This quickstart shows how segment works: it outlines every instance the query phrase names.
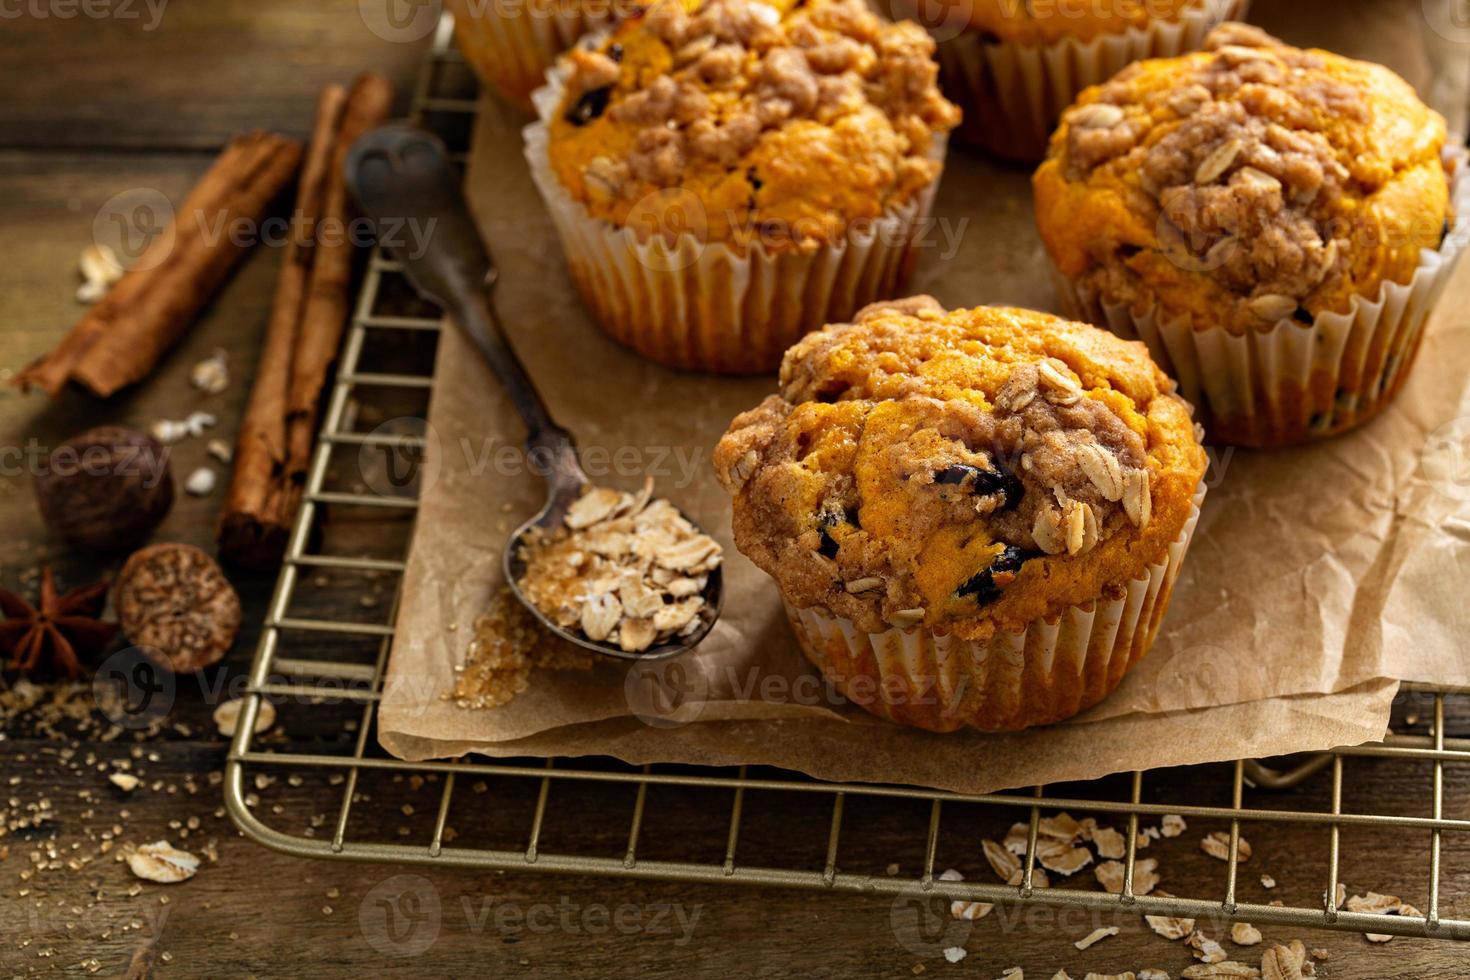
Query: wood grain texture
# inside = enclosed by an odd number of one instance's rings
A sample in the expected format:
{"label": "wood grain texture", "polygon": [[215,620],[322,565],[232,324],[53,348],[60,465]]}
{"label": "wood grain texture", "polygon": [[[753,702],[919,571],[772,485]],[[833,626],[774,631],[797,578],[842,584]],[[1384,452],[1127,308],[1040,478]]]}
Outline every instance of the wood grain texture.
{"label": "wood grain texture", "polygon": [[[81,0],[16,0],[0,20],[5,49],[3,68],[7,96],[0,105],[0,146],[40,148],[214,148],[235,133],[262,126],[302,138],[308,135],[316,94],[323,84],[348,81],[361,70],[372,70],[410,82],[424,44],[413,28],[398,32],[384,28],[389,7],[410,13],[417,5],[396,0],[270,0],[191,3],[162,0],[87,0],[85,7],[103,15],[86,16]],[[399,85],[399,111],[406,109],[409,85]]]}
{"label": "wood grain texture", "polygon": [[[1116,920],[1122,932],[1082,954],[1070,945],[1097,925],[1090,914],[998,909],[966,930],[935,909],[873,896],[298,861],[263,849],[234,832],[208,774],[222,770],[227,746],[209,724],[212,697],[241,689],[272,583],[268,577],[233,574],[247,605],[246,629],[225,664],[180,686],[166,733],[136,745],[129,737],[103,744],[36,737],[30,716],[0,718],[0,803],[51,801],[52,821],[0,838],[0,975],[155,975],[161,977],[399,975],[870,977],[994,977],[1013,965],[1042,980],[1064,966],[1073,977],[1156,966],[1178,976],[1191,958],[1129,916]],[[390,71],[405,92],[419,47],[384,42],[365,30],[352,0],[220,0],[170,5],[157,32],[127,31],[109,22],[6,21],[1,66],[0,210],[7,232],[0,272],[0,369],[15,369],[49,347],[77,316],[75,263],[99,208],[117,192],[148,186],[177,201],[209,163],[205,153],[234,131],[259,125],[304,134],[318,86],[372,67]],[[41,561],[52,561],[68,584],[115,571],[118,561],[74,552],[43,531],[35,515],[24,456],[102,421],[139,426],[202,408],[219,415],[218,435],[230,440],[248,392],[280,255],[258,248],[147,385],[104,404],[74,391],[53,402],[0,388],[0,527],[0,583],[12,588]],[[1265,928],[1267,939],[1329,949],[1318,975],[1347,978],[1463,977],[1467,946],[1419,939],[1373,946],[1357,935]],[[739,859],[778,866],[819,866],[826,848],[826,800],[751,792]],[[914,873],[923,861],[925,806],[850,800],[839,864],[850,871]],[[1315,903],[1328,847],[1323,829],[1245,830],[1256,854],[1241,876],[1243,898]],[[651,789],[642,854],[719,860],[729,799],[709,791]],[[621,855],[632,805],[631,788],[556,785],[543,847]],[[1429,837],[1344,832],[1342,877],[1352,889],[1392,891],[1424,908]],[[450,819],[462,842],[523,846],[536,796],[532,784],[504,779],[459,787]],[[365,779],[349,831],[424,839],[442,786],[381,775]],[[200,852],[212,837],[219,857],[181,886],[138,882],[110,853],[70,871],[66,861],[97,854],[101,834],[118,824],[121,842],[167,839]],[[1358,759],[1347,764],[1346,810],[1427,814],[1430,767]],[[342,789],[313,774],[294,786],[283,772],[258,793],[261,819],[293,832],[325,833]],[[388,578],[338,574],[314,577],[293,613],[382,619]],[[961,806],[947,808],[937,863],[983,878],[979,839],[1002,834],[1012,814]],[[1167,890],[1179,894],[1222,893],[1224,866],[1197,851],[1198,825],[1181,840],[1154,845]],[[346,709],[315,711],[283,705],[276,734],[280,748],[349,752]],[[406,541],[407,525],[336,511],[321,546],[343,554],[392,554]],[[1147,799],[1183,803],[1228,803],[1228,769],[1213,767],[1148,777]],[[181,498],[157,538],[212,546],[219,495]],[[1444,840],[1444,914],[1470,917],[1470,838],[1451,834]],[[218,346],[227,349],[235,381],[226,393],[208,398],[187,385],[188,367]],[[1325,810],[1328,784],[1322,777],[1291,793],[1248,792],[1249,805]],[[1470,771],[1460,765],[1447,770],[1446,812],[1470,814]],[[106,782],[106,770],[124,758],[145,781],[130,797]],[[176,446],[172,462],[179,477],[206,461],[202,440]],[[361,480],[362,461],[346,453],[332,465],[334,486]],[[360,428],[421,409],[406,400],[360,418]],[[391,345],[370,355],[392,364],[410,355]],[[969,957],[952,967],[939,952],[963,944]],[[1263,871],[1281,882],[1273,894],[1258,885]],[[1470,733],[1462,699],[1453,730]],[[1111,779],[1102,789],[1118,799],[1127,784]],[[1261,952],[1226,945],[1256,963]]]}

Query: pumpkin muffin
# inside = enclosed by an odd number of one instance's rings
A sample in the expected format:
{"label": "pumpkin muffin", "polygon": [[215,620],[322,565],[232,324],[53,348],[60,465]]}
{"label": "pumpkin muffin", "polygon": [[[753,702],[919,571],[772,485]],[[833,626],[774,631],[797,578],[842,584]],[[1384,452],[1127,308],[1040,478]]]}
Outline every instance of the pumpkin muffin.
{"label": "pumpkin muffin", "polygon": [[851,323],[829,326],[793,346],[782,363],[780,392],[735,420],[715,451],[716,473],[734,497],[733,526],[736,546],[777,581],[798,639],[807,656],[853,700],[882,717],[933,730],[1012,730],[1061,720],[1102,700],[1152,643],[1196,519],[1206,462],[1188,406],[1141,346],[1086,325],[1027,310],[985,307],[947,312],[928,296],[867,307]]}
{"label": "pumpkin muffin", "polygon": [[1034,180],[1039,227],[1073,314],[1143,339],[1205,415],[1213,436],[1248,446],[1274,446],[1325,436],[1359,425],[1384,406],[1401,386],[1417,349],[1426,314],[1459,249],[1445,234],[1452,216],[1451,179],[1462,185],[1463,166],[1446,155],[1446,122],[1417,98],[1408,83],[1381,66],[1287,46],[1254,28],[1229,24],[1212,33],[1205,51],[1180,58],[1143,62],[1087,93],[1067,113]]}
{"label": "pumpkin muffin", "polygon": [[1244,17],[1249,0],[1121,0],[1075,5],[1054,0],[976,0],[958,5],[949,0],[881,0],[895,18],[915,18],[937,39],[945,92],[962,107],[965,117],[959,133],[962,139],[1004,159],[1035,163],[1045,154],[1048,136],[1062,111],[1088,86],[1100,83],[1135,60],[1176,55],[1198,48],[1209,30],[1227,19]]}
{"label": "pumpkin muffin", "polygon": [[553,67],[557,58],[585,34],[607,29],[640,6],[636,0],[517,0],[513,2],[478,0],[446,0],[446,6],[455,16],[455,41],[474,71],[505,98],[525,108],[531,108],[530,93],[545,84],[547,71]]}
{"label": "pumpkin muffin", "polygon": [[914,24],[885,24],[857,0],[817,0],[774,6],[752,0],[709,0],[690,10],[674,0],[661,0],[608,35],[567,55],[553,84],[536,95],[541,121],[527,129],[527,158],[559,230],[574,281],[588,306],[612,337],[655,361],[681,368],[743,373],[775,370],[785,349],[801,335],[900,288],[916,256],[917,235],[941,172],[947,134],[959,112],[939,94],[932,40]]}

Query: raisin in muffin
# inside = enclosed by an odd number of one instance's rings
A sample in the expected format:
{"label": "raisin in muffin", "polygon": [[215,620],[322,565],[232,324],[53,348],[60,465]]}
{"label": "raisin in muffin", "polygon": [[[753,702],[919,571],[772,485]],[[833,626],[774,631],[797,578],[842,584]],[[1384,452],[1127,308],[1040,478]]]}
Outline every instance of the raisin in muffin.
{"label": "raisin in muffin", "polygon": [[[1230,24],[1212,33],[1205,52],[1135,65],[1102,87],[1089,90],[1067,114],[1034,181],[1040,230],[1075,314],[1143,339],[1204,412],[1213,436],[1245,445],[1274,446],[1340,432],[1369,418],[1393,396],[1407,374],[1435,285],[1451,264],[1440,251],[1452,210],[1444,120],[1421,102],[1404,80],[1380,66],[1286,46],[1253,28]],[[1400,288],[1413,288],[1413,302],[1382,302]]]}
{"label": "raisin in muffin", "polygon": [[475,72],[505,98],[529,109],[531,92],[543,85],[558,56],[572,47],[583,35],[608,28],[639,7],[637,0],[516,0],[512,2],[477,0],[446,0],[446,7],[454,14],[456,43]]}
{"label": "raisin in muffin", "polygon": [[751,0],[708,0],[691,11],[673,0],[661,0],[599,41],[569,53],[556,83],[536,95],[541,122],[527,129],[527,158],[560,232],[574,280],[586,303],[612,337],[652,359],[674,367],[744,373],[774,370],[784,349],[804,333],[898,289],[912,264],[915,236],[940,175],[947,133],[959,112],[939,94],[932,40],[914,24],[884,24],[858,0],[815,0],[778,7]]}
{"label": "raisin in muffin", "polygon": [[1206,462],[1189,410],[1143,347],[1088,326],[1033,311],[985,307],[947,312],[928,296],[867,307],[851,323],[829,326],[792,347],[782,366],[780,392],[735,420],[714,454],[717,474],[734,497],[733,530],[739,550],[777,580],[802,650],[849,696],[876,714],[930,730],[1011,730],[1063,719],[1103,699],[1152,642],[1195,521]]}
{"label": "raisin in muffin", "polygon": [[963,107],[965,116],[961,138],[1005,159],[1033,162],[1045,155],[1048,137],[1060,114],[1085,87],[1102,82],[1134,60],[1177,55],[1197,48],[1209,30],[1229,18],[1244,16],[1249,0],[1116,0],[1106,3],[1070,4],[1047,0],[975,0],[961,5],[948,0],[882,0],[895,17],[915,18],[936,37],[946,93]]}

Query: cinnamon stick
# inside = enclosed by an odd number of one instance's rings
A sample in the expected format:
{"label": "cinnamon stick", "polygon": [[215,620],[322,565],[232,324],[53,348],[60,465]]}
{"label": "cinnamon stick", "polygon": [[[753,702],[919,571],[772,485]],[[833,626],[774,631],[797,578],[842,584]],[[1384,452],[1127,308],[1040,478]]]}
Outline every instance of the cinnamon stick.
{"label": "cinnamon stick", "polygon": [[154,239],[135,266],[96,304],[54,349],[21,372],[14,381],[25,389],[36,387],[56,396],[68,381],[75,381],[103,398],[145,377],[185,330],[246,251],[251,241],[228,231],[242,221],[257,229],[268,206],[295,172],[302,156],[299,142],[276,134],[257,132],[233,138],[210,169],[188,195],[167,232]]}
{"label": "cinnamon stick", "polygon": [[220,533],[221,546],[238,564],[263,565],[283,552],[291,513],[295,510],[290,482],[285,477],[287,458],[287,423],[291,370],[311,268],[316,227],[326,195],[326,185],[347,93],[340,85],[328,85],[319,97],[306,160],[300,179],[293,217],[296,229],[287,244],[256,375],[237,440],[232,480],[224,509]]}
{"label": "cinnamon stick", "polygon": [[331,85],[320,95],[305,167],[299,184],[295,223],[298,233],[287,246],[256,379],[238,437],[233,476],[218,529],[221,558],[239,565],[262,568],[279,563],[303,492],[322,391],[347,319],[355,247],[346,233],[352,215],[342,169],[350,143],[387,117],[392,98],[391,84],[380,76],[366,75],[357,80],[350,93]]}

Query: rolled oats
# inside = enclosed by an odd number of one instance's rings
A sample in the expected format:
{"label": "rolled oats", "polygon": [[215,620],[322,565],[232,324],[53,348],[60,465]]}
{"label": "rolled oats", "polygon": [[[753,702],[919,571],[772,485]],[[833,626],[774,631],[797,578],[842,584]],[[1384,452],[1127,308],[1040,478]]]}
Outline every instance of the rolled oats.
{"label": "rolled oats", "polygon": [[1251,299],[1247,304],[1251,312],[1262,320],[1273,323],[1291,315],[1298,308],[1298,301],[1290,296],[1269,293],[1259,295]]}
{"label": "rolled oats", "polygon": [[1289,946],[1273,945],[1263,956],[1259,974],[1263,980],[1303,980],[1307,975],[1305,971],[1307,960],[1305,946],[1299,941],[1293,941]]}
{"label": "rolled oats", "polygon": [[132,873],[139,878],[161,883],[178,883],[193,877],[199,868],[199,858],[191,853],[177,849],[164,839],[150,844],[141,845],[127,855],[127,862]]}
{"label": "rolled oats", "polygon": [[1109,128],[1123,121],[1125,114],[1122,108],[1111,103],[1094,102],[1071,111],[1068,115],[1069,125],[1085,128]]}
{"label": "rolled oats", "polygon": [[1155,933],[1169,940],[1180,940],[1193,935],[1195,924],[1195,919],[1187,918],[1160,916],[1145,916],[1146,922]]}
{"label": "rolled oats", "polygon": [[992,840],[986,839],[981,842],[984,855],[991,868],[1000,879],[1009,883],[1013,876],[1019,875],[1022,871],[1021,864],[1018,858],[1008,850]]}
{"label": "rolled oats", "polygon": [[1233,165],[1243,148],[1242,140],[1232,138],[1217,147],[1202,160],[1195,172],[1195,182],[1200,185],[1211,184]]}
{"label": "rolled oats", "polygon": [[1085,950],[1105,939],[1119,934],[1120,928],[1116,926],[1097,928],[1087,936],[1075,942],[1074,947],[1079,950]]}
{"label": "rolled oats", "polygon": [[666,500],[653,500],[651,479],[635,495],[608,488],[589,488],[568,510],[564,528],[548,533],[533,529],[524,548],[526,570],[520,584],[524,594],[544,615],[563,628],[579,630],[595,642],[615,643],[624,651],[637,652],[693,631],[710,611],[700,594],[723,557],[719,543],[701,533]]}
{"label": "rolled oats", "polygon": [[[1200,848],[1207,854],[1222,861],[1229,861],[1230,834],[1223,832],[1212,832],[1200,840]],[[1244,863],[1250,860],[1252,850],[1247,840],[1243,836],[1238,839],[1238,848],[1237,855],[1238,863]]]}
{"label": "rolled oats", "polygon": [[1185,968],[1180,975],[1185,980],[1234,980],[1234,978],[1261,978],[1261,971],[1252,966],[1234,961],[1225,960],[1215,963],[1198,964]]}
{"label": "rolled oats", "polygon": [[1236,945],[1251,946],[1259,944],[1263,938],[1262,933],[1250,923],[1242,922],[1232,924],[1231,933],[1231,939]]}

